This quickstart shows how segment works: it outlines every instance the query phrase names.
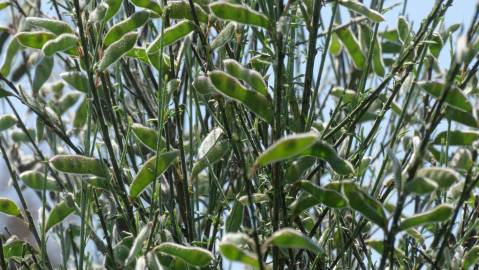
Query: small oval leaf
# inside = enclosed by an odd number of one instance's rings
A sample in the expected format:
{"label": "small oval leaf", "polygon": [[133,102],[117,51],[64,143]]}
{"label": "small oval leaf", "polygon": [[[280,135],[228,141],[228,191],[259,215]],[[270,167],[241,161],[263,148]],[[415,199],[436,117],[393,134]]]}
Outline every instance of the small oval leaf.
{"label": "small oval leaf", "polygon": [[293,157],[302,153],[313,145],[318,140],[318,136],[314,133],[310,132],[311,133],[306,133],[290,135],[280,139],[259,155],[255,162],[255,166],[263,166]]}
{"label": "small oval leaf", "polygon": [[144,8],[149,10],[153,12],[157,15],[162,15],[163,11],[160,5],[156,1],[152,0],[131,0],[132,4],[133,4],[136,6]]}
{"label": "small oval leaf", "polygon": [[188,20],[184,20],[179,22],[174,25],[169,27],[164,30],[163,34],[160,34],[149,46],[147,50],[147,54],[153,54],[159,51],[162,46],[166,47],[174,43],[184,37],[190,33],[195,29],[195,24]]}
{"label": "small oval leaf", "polygon": [[237,79],[226,73],[221,71],[212,71],[207,74],[217,91],[241,103],[247,107],[252,111],[269,123],[273,123],[273,116],[272,105],[270,101],[264,96],[257,92],[246,89]]}
{"label": "small oval leaf", "polygon": [[249,85],[255,90],[265,96],[268,96],[268,92],[267,86],[263,78],[260,73],[254,70],[245,68],[239,63],[233,59],[227,59],[223,61],[226,72],[234,77],[239,79],[245,82]]}
{"label": "small oval leaf", "polygon": [[26,171],[20,174],[19,176],[21,180],[25,183],[25,185],[33,189],[38,190],[43,190],[45,186],[45,190],[52,191],[57,191],[61,190],[59,186],[56,181],[52,178],[48,177],[45,177],[45,174],[37,171],[29,170],[31,171]]}
{"label": "small oval leaf", "polygon": [[352,31],[348,28],[342,28],[338,30],[337,29],[336,33],[338,37],[341,41],[349,55],[356,69],[362,70],[365,64],[366,59],[362,51],[359,43],[355,36],[354,36]]}
{"label": "small oval leaf", "polygon": [[89,84],[87,76],[84,72],[76,71],[71,71],[67,72],[60,73],[60,77],[71,86],[77,90],[82,92],[84,93],[88,93],[89,91]]}
{"label": "small oval leaf", "polygon": [[369,19],[375,22],[381,22],[385,20],[383,16],[378,12],[365,6],[365,5],[360,2],[356,0],[340,0],[339,3],[350,10],[365,16]]}
{"label": "small oval leaf", "polygon": [[188,264],[192,266],[201,267],[205,267],[211,263],[214,259],[213,254],[209,251],[205,249],[197,247],[189,247],[170,242],[166,242],[161,244],[155,248],[155,252],[159,252],[175,257],[180,258]]}
{"label": "small oval leaf", "polygon": [[45,226],[45,230],[46,232],[56,225],[60,223],[64,220],[69,216],[74,213],[75,209],[74,208],[69,206],[66,201],[63,201],[55,206],[51,211],[48,216],[47,219]]}
{"label": "small oval leaf", "polygon": [[155,178],[159,176],[165,172],[177,159],[179,151],[172,151],[170,152],[163,153],[158,156],[154,156],[147,161],[145,163],[136,176],[130,186],[130,193],[129,193],[132,198],[136,198],[143,192],[145,188],[155,180]]}
{"label": "small oval leaf", "polygon": [[16,125],[17,121],[17,119],[14,115],[10,114],[5,114],[7,115],[1,115],[0,118],[0,132],[4,131],[11,128]]}
{"label": "small oval leaf", "polygon": [[216,2],[209,5],[210,9],[216,17],[220,18],[220,19],[233,21],[244,24],[256,26],[268,29],[270,25],[268,18],[264,15],[247,7],[241,5],[220,1],[221,2]]}
{"label": "small oval leaf", "polygon": [[39,32],[22,32],[18,33],[15,37],[21,45],[25,47],[37,49],[42,49],[43,45],[56,37],[55,35],[49,32],[37,31]]}
{"label": "small oval leaf", "polygon": [[157,146],[159,137],[157,133],[154,129],[146,127],[140,124],[137,123],[133,123],[131,128],[134,134],[142,144],[149,148],[149,149],[153,151],[157,151]]}
{"label": "small oval leaf", "polygon": [[107,166],[103,162],[98,159],[84,156],[76,155],[57,155],[50,159],[49,163],[57,170],[63,173],[82,175],[94,175],[100,177],[107,177],[109,174]]}
{"label": "small oval leaf", "polygon": [[343,196],[338,192],[334,190],[318,186],[307,180],[302,180],[297,183],[303,190],[310,194],[316,199],[320,202],[329,207],[337,208],[341,208],[347,206],[347,202]]}
{"label": "small oval leaf", "polygon": [[304,235],[300,232],[294,229],[290,228],[285,228],[274,232],[272,236],[267,240],[267,243],[277,246],[277,247],[286,248],[305,249],[318,254],[322,252],[322,250],[318,244],[310,238]]}
{"label": "small oval leaf", "polygon": [[[472,112],[472,106],[471,104],[463,92],[459,88],[453,87],[448,93],[446,97],[445,102],[451,106],[463,111],[468,112]],[[432,96],[436,98],[440,98],[444,88],[444,84],[439,82],[433,81],[423,81],[416,83],[420,88]]]}
{"label": "small oval leaf", "polygon": [[51,56],[55,54],[56,53],[69,50],[76,47],[78,44],[79,40],[77,36],[73,34],[62,34],[55,38],[46,42],[42,48],[42,50],[46,56]]}
{"label": "small oval leaf", "polygon": [[349,175],[354,173],[354,168],[350,162],[340,157],[334,149],[329,145],[324,142],[317,142],[309,148],[304,151],[301,155],[306,156],[312,156],[326,161],[331,167],[335,172],[341,175]]}
{"label": "small oval leaf", "polygon": [[377,200],[364,191],[355,184],[351,182],[342,182],[342,188],[343,192],[347,199],[350,207],[360,213],[365,217],[378,225],[384,229],[387,227],[387,221],[385,212],[382,204]]}
{"label": "small oval leaf", "polygon": [[419,177],[424,177],[429,179],[437,183],[438,187],[444,189],[448,188],[459,181],[459,177],[458,173],[451,169],[447,168],[433,167],[429,167],[431,168],[423,168],[417,171],[416,176]]}
{"label": "small oval leaf", "polygon": [[145,10],[134,13],[128,18],[114,25],[107,33],[103,41],[103,46],[107,47],[115,42],[119,41],[124,35],[133,31],[139,27],[145,24],[150,16],[150,12]]}
{"label": "small oval leaf", "polygon": [[423,213],[417,214],[408,218],[406,218],[401,222],[400,227],[401,230],[405,230],[424,225],[434,223],[438,223],[447,221],[451,217],[453,213],[454,209],[451,205],[443,204],[438,206],[433,209]]}
{"label": "small oval leaf", "polygon": [[[168,1],[168,4],[166,9],[168,10],[168,14],[170,18],[177,19],[187,19],[191,21],[194,21],[192,10],[188,1]],[[204,23],[208,23],[209,18],[207,13],[201,7],[201,6],[194,2],[194,6],[195,12],[199,22]]]}
{"label": "small oval leaf", "polygon": [[433,144],[440,145],[448,144],[451,146],[468,146],[472,145],[475,141],[479,140],[479,132],[470,130],[471,131],[465,130],[466,131],[460,130],[454,130],[452,131],[444,131],[438,134],[435,138],[433,142]]}
{"label": "small oval leaf", "polygon": [[16,217],[21,217],[22,215],[20,210],[16,204],[11,200],[7,198],[1,198],[0,196],[0,212],[5,214],[8,215]]}
{"label": "small oval leaf", "polygon": [[42,28],[51,32],[56,35],[60,35],[66,33],[70,33],[72,35],[73,31],[69,25],[65,22],[58,20],[54,20],[45,18],[33,17],[27,17],[26,19],[26,23],[30,25],[38,28]]}
{"label": "small oval leaf", "polygon": [[469,269],[474,266],[477,262],[479,258],[479,245],[476,245],[466,252],[462,260],[462,269],[467,270],[465,269]]}
{"label": "small oval leaf", "polygon": [[117,41],[113,43],[105,50],[104,55],[98,65],[98,70],[103,71],[107,69],[111,65],[115,63],[119,60],[130,50],[135,46],[138,36],[137,32],[132,32],[124,35]]}

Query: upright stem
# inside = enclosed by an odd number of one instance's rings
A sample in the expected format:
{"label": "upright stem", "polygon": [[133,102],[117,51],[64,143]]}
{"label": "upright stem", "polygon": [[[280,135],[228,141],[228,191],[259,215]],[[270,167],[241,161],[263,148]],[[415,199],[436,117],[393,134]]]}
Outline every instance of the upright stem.
{"label": "upright stem", "polygon": [[[280,139],[282,135],[282,128],[283,110],[282,106],[283,100],[283,67],[284,63],[283,40],[283,36],[282,29],[275,29],[275,48],[276,52],[275,69],[274,100],[274,109],[273,138],[273,142],[274,142]],[[278,162],[272,165],[272,181],[274,194],[273,195],[274,204],[273,207],[273,217],[272,219],[273,231],[277,231],[281,227],[280,214],[282,210],[283,194],[282,173],[281,164]],[[274,247],[273,250],[273,265],[274,269],[283,269],[283,264],[280,259],[278,248]],[[277,20],[280,22],[283,11],[282,1],[278,1]]]}

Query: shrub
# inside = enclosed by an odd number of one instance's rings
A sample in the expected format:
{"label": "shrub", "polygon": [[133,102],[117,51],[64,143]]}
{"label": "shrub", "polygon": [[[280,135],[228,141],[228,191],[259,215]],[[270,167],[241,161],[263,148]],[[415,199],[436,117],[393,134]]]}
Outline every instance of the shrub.
{"label": "shrub", "polygon": [[[7,108],[0,118],[0,149],[19,201],[0,197],[0,212],[27,223],[32,242],[11,234],[8,226],[0,238],[0,268],[91,269],[99,266],[110,269],[228,269],[231,261],[257,269],[421,269],[456,269],[473,267],[478,259],[477,230],[477,142],[479,138],[477,102],[479,3],[469,25],[445,25],[444,18],[453,0],[436,0],[428,15],[415,28],[407,16],[394,17],[395,29],[383,27],[389,11],[402,8],[404,15],[408,1],[393,6],[374,0],[367,4],[354,0],[314,1],[200,1],[110,0],[98,1],[44,1],[1,1],[1,12],[11,14],[11,25],[0,29],[3,63],[0,69],[0,100]],[[28,189],[42,201],[38,211],[25,203]],[[60,260],[55,260],[49,242],[57,243]]]}

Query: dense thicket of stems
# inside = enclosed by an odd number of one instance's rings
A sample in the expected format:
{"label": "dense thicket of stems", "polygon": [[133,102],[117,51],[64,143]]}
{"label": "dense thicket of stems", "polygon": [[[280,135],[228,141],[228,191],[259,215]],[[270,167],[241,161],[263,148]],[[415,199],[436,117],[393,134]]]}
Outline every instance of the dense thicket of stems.
{"label": "dense thicket of stems", "polygon": [[[0,68],[0,102],[3,106],[0,118],[0,148],[6,171],[18,200],[0,197],[0,214],[7,220],[21,221],[31,238],[19,238],[19,228],[6,226],[0,236],[0,269],[92,269],[99,266],[109,269],[231,269],[231,262],[257,269],[464,269],[477,267],[479,248],[477,241],[479,168],[477,158],[478,134],[479,4],[470,3],[474,13],[468,24],[445,25],[444,19],[456,1],[436,0],[424,18],[408,18],[408,2],[336,0],[325,1],[93,0],[11,1],[0,2],[0,13],[8,15],[9,25],[0,29],[0,46],[3,62]],[[36,208],[28,203],[33,199],[41,203]],[[400,17],[387,15],[399,9]]]}

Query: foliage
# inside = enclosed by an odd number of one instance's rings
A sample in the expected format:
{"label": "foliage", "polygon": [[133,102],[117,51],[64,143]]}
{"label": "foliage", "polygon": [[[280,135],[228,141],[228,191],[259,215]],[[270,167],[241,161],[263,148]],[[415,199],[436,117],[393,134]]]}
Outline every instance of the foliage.
{"label": "foliage", "polygon": [[[6,231],[0,237],[0,268],[39,269],[92,269],[98,265],[110,269],[228,269],[231,262],[257,269],[465,269],[473,267],[479,259],[477,189],[479,178],[477,148],[479,137],[478,102],[479,2],[470,25],[445,25],[444,18],[453,0],[438,0],[418,26],[404,14],[408,1],[390,7],[382,0],[278,1],[230,1],[86,0],[14,1],[0,2],[0,12],[10,15],[10,27],[0,28],[0,45],[3,61],[0,71],[0,102],[8,108],[0,117],[0,151],[20,202],[0,197],[0,215],[26,222],[34,241],[26,241]],[[40,219],[34,219],[25,199],[27,189],[41,200]],[[384,27],[388,11],[403,8],[393,30]],[[54,263],[46,242],[57,242],[62,260]],[[443,54],[452,60],[445,63]]]}

